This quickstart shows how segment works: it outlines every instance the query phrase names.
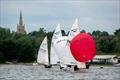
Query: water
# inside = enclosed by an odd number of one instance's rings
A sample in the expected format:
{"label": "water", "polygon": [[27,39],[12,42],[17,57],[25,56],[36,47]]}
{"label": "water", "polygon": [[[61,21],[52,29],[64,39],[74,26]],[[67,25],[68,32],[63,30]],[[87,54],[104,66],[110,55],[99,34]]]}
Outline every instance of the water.
{"label": "water", "polygon": [[47,69],[42,66],[38,66],[26,65],[0,65],[0,80],[34,80],[49,79],[59,79],[57,80],[65,79],[69,79],[67,80],[73,79],[78,80],[76,79],[83,80],[120,80],[120,67],[116,67],[108,66],[102,68],[104,69],[100,69],[100,67],[98,66],[90,66],[92,67],[88,70],[83,70],[83,69],[79,71],[75,71],[72,69],[66,71],[60,70],[58,66],[55,66],[51,68]]}

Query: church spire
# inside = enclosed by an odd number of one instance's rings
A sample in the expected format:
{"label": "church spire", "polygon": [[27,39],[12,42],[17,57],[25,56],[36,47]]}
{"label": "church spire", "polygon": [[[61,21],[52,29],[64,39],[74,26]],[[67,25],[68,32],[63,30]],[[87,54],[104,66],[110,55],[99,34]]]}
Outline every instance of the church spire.
{"label": "church spire", "polygon": [[23,25],[22,12],[20,9],[20,13],[19,24],[17,26],[17,33],[20,34],[25,34],[26,33],[25,29],[25,25]]}
{"label": "church spire", "polygon": [[19,21],[19,25],[23,25],[22,15],[22,11],[20,9],[20,16]]}

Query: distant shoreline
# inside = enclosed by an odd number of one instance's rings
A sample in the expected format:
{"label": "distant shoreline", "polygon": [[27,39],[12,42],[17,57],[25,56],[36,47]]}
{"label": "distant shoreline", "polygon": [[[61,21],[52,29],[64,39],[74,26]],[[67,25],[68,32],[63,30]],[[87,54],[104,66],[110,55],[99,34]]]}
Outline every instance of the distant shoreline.
{"label": "distant shoreline", "polygon": [[0,65],[32,65],[34,63],[0,63]]}
{"label": "distant shoreline", "polygon": [[[0,65],[24,65],[33,66],[33,63],[14,63],[16,64],[12,63],[8,64],[9,63],[0,63]],[[114,66],[111,64],[90,64],[90,66]],[[39,66],[41,66],[40,64]]]}

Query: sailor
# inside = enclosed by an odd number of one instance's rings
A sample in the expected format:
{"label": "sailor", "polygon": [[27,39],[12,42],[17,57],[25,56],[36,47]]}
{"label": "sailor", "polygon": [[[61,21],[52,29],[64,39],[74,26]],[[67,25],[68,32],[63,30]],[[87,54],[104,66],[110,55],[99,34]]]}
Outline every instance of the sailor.
{"label": "sailor", "polygon": [[76,64],[74,67],[74,71],[78,71],[79,69]]}
{"label": "sailor", "polygon": [[89,69],[90,65],[89,63],[86,63],[86,69]]}
{"label": "sailor", "polygon": [[45,68],[51,68],[53,66],[51,65],[44,65]]}
{"label": "sailor", "polygon": [[71,65],[68,65],[66,66],[71,68]]}

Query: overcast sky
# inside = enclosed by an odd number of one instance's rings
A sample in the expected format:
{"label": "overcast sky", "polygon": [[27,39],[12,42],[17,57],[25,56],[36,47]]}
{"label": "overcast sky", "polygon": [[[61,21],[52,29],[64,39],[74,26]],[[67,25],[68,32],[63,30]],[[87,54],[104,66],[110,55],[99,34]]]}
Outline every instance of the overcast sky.
{"label": "overcast sky", "polygon": [[9,28],[12,30],[16,31],[19,20],[20,10],[22,10],[23,19],[25,26],[26,31],[29,32],[36,30],[37,30],[42,27],[44,27],[48,33],[48,31],[53,31],[57,24],[60,23],[61,25],[61,29],[64,29],[66,32],[69,31],[76,17],[77,18],[79,19],[80,28],[81,30],[83,29],[87,31],[85,32],[91,32],[94,30],[106,31],[110,33],[111,35],[116,29],[120,28],[120,0],[0,0],[0,26],[7,28]]}

